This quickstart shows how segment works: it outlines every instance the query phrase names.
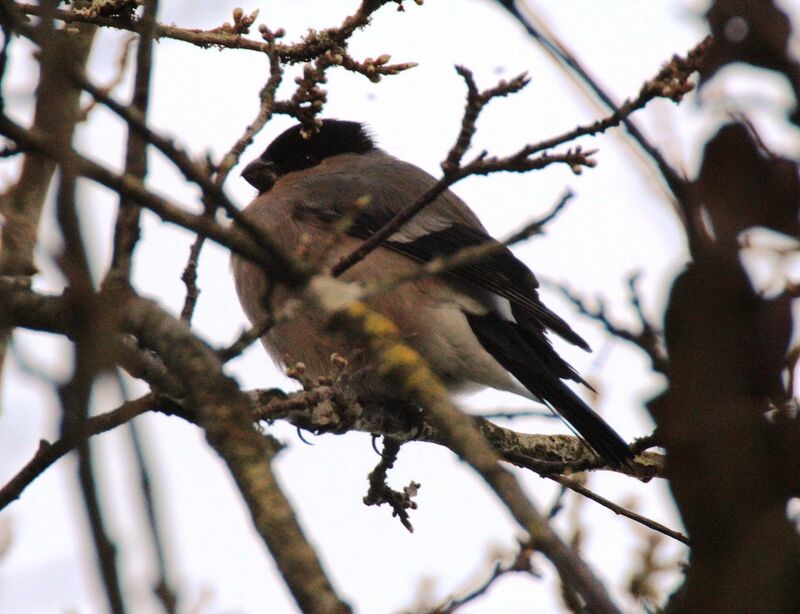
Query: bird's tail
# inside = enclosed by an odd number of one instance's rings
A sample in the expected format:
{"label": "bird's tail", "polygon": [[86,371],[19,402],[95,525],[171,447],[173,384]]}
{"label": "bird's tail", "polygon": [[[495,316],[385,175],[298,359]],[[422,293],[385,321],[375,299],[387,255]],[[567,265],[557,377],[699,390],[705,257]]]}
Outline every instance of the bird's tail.
{"label": "bird's tail", "polygon": [[560,379],[573,371],[563,360],[559,358],[544,336],[535,337],[521,331],[516,323],[507,321],[492,313],[480,316],[465,313],[471,327],[484,348],[527,389],[564,419],[592,448],[595,452],[610,464],[621,466],[627,464],[634,456],[628,445],[604,420]]}
{"label": "bird's tail", "polygon": [[520,379],[520,375],[511,371],[529,390],[540,398],[575,430],[592,448],[600,456],[610,464],[618,466],[626,465],[634,456],[630,448],[614,429],[561,380],[543,382],[541,378],[533,378],[527,382]]}

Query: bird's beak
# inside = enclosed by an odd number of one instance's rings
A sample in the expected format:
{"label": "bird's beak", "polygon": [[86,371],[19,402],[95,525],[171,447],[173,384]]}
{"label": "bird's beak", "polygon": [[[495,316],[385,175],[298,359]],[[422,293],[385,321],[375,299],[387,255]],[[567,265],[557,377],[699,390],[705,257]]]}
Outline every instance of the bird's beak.
{"label": "bird's beak", "polygon": [[277,169],[274,163],[261,158],[257,158],[248,164],[244,169],[241,174],[244,179],[261,193],[267,192],[271,189],[278,177]]}

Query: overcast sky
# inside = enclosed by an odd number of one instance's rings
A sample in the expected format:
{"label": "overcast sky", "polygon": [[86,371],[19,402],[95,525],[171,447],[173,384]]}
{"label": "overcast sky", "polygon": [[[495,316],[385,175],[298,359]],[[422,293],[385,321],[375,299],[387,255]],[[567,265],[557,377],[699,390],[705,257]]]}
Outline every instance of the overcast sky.
{"label": "overcast sky", "polygon": [[[492,553],[512,551],[520,531],[475,475],[445,449],[426,444],[406,445],[390,478],[395,488],[414,480],[422,483],[411,536],[385,508],[365,508],[366,475],[378,460],[366,435],[308,437],[313,446],[303,444],[290,426],[277,425],[270,430],[288,445],[275,468],[339,591],[361,612],[388,613],[411,607],[422,593],[437,603],[487,570]],[[474,147],[500,155],[598,118],[600,114],[511,17],[489,0],[428,0],[422,8],[407,0],[403,14],[388,6],[376,14],[372,27],[354,36],[350,52],[358,59],[390,53],[395,61],[417,61],[419,67],[376,84],[343,71],[330,73],[326,116],[365,121],[384,149],[435,174],[458,131],[465,90],[453,64],[469,66],[482,88],[527,70],[532,82],[521,94],[494,102],[479,121]],[[603,297],[618,322],[636,322],[626,302],[626,276],[639,270],[646,311],[658,322],[670,282],[686,258],[681,232],[661,189],[617,132],[583,143],[598,150],[598,166],[577,177],[564,167],[519,176],[506,174],[465,180],[455,188],[496,235],[503,235],[549,210],[568,186],[578,195],[546,233],[515,250],[542,279],[565,283],[586,298]],[[169,562],[184,611],[293,613],[294,607],[223,465],[207,447],[200,430],[176,418],[151,415],[138,418],[154,468],[161,521],[167,529]],[[46,473],[0,516],[0,532],[13,540],[0,565],[0,612],[102,612],[102,604],[75,475],[74,459],[68,458]],[[551,0],[530,3],[618,100],[631,96],[675,53],[684,53],[705,35],[698,2],[601,0],[569,3]],[[156,45],[151,122],[199,157],[209,151],[218,160],[258,112],[258,92],[267,78],[266,58],[252,52],[205,50],[164,39]],[[543,299],[571,322],[596,350],[591,355],[564,346],[564,354],[602,393],[593,403],[627,440],[650,432],[652,425],[642,405],[663,385],[637,351],[604,337],[597,325],[580,317],[555,293],[545,288]],[[153,574],[139,500],[131,496],[132,453],[125,437],[112,433],[96,438],[94,446],[110,529],[119,546],[125,585],[134,612],[159,611],[149,589]],[[675,165],[692,171],[699,146],[722,114],[725,97],[742,89],[767,135],[787,93],[779,81],[754,95],[734,76],[704,93],[712,104],[701,110],[691,95],[678,110],[669,102],[654,102],[638,119]],[[33,454],[40,438],[55,437],[59,409],[53,389],[12,361],[7,367],[0,427],[0,478],[7,480]],[[622,590],[647,530],[570,494],[555,526],[566,530],[574,513],[584,521],[586,558],[623,604]],[[179,313],[185,290],[179,281],[192,236],[145,213],[143,239],[136,253],[136,289]],[[201,297],[194,321],[197,333],[215,345],[229,344],[247,324],[236,300],[225,250],[208,244],[200,266]],[[308,29],[336,25],[358,5],[356,1],[273,0],[242,5],[246,12],[261,8],[259,20],[295,40]],[[559,602],[550,565],[536,556],[543,579],[507,577],[465,612],[558,612]],[[592,474],[589,487],[674,528],[681,528],[662,481],[642,485],[624,476]],[[103,189],[82,184],[82,217],[98,277],[108,269],[115,199]],[[124,156],[124,126],[100,107],[78,131],[77,146],[92,157],[121,169]],[[21,119],[31,117],[36,72],[30,45],[15,44],[5,92],[8,111]],[[163,0],[159,20],[185,27],[212,28],[227,20],[238,1]],[[47,335],[26,333],[15,338],[20,355],[59,381],[70,375],[67,344]],[[290,387],[258,344],[227,367],[245,388]],[[149,186],[188,207],[198,208],[197,194],[161,156],[152,153]],[[60,242],[51,213],[43,222],[37,287],[58,290],[62,284],[53,260]],[[100,32],[90,70],[101,84],[112,78],[124,33]],[[519,475],[527,492],[540,507],[548,506],[557,492],[551,484],[526,471]],[[470,407],[528,407],[523,399],[490,391],[464,401]],[[267,127],[243,158],[248,162],[292,122],[279,117]],[[120,402],[114,382],[104,381],[95,388],[94,411],[108,411]],[[558,420],[514,420],[517,430],[568,432]],[[226,188],[242,207],[255,195],[240,177],[238,168]],[[0,163],[0,189],[14,180],[15,160]],[[774,142],[798,154],[796,136],[774,135]],[[682,552],[674,543],[664,543],[663,560],[677,560]],[[127,99],[129,78],[116,97]],[[678,576],[667,574],[663,583],[668,589]],[[291,91],[292,77],[287,77],[283,95]]]}

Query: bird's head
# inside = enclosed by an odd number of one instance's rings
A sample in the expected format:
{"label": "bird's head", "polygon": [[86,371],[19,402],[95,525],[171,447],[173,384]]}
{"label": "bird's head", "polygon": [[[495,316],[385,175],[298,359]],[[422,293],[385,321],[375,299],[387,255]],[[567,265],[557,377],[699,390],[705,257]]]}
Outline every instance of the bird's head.
{"label": "bird's head", "polygon": [[375,148],[374,141],[363,124],[357,122],[329,119],[324,119],[316,132],[309,135],[304,134],[300,123],[286,130],[273,141],[259,157],[248,164],[242,172],[243,178],[261,193],[269,191],[277,180],[288,173],[310,168],[333,156],[349,153],[363,154]]}

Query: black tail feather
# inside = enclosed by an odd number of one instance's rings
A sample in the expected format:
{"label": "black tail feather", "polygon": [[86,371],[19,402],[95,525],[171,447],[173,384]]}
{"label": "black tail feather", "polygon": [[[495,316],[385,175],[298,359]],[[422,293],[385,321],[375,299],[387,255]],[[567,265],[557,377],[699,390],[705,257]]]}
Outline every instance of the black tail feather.
{"label": "black tail feather", "polygon": [[553,364],[562,364],[571,369],[558,355],[544,336],[535,346],[536,339],[520,331],[517,324],[505,320],[493,313],[481,316],[465,313],[471,328],[485,349],[506,369],[510,372],[532,393],[555,411],[608,463],[619,466],[624,465],[633,457],[633,453],[625,442],[604,420],[559,379],[566,374],[564,369],[553,370]]}

